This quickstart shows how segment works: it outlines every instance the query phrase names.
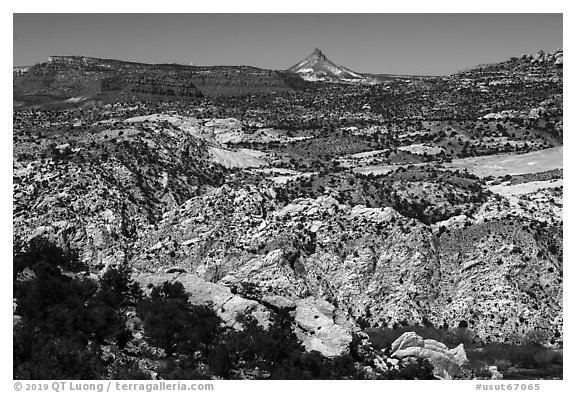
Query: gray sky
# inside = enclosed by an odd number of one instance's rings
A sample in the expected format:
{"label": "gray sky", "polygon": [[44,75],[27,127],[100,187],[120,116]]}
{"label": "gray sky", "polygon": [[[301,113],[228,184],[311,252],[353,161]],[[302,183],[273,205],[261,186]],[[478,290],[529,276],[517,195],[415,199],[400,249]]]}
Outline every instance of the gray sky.
{"label": "gray sky", "polygon": [[29,65],[44,61],[49,55],[80,55],[152,63],[180,63],[202,65],[248,65],[272,69],[286,69],[308,55],[317,47],[336,63],[359,72],[404,74],[444,75],[482,63],[498,62],[523,53],[534,53],[539,49],[549,51],[562,46],[562,14],[14,14],[14,66]]}

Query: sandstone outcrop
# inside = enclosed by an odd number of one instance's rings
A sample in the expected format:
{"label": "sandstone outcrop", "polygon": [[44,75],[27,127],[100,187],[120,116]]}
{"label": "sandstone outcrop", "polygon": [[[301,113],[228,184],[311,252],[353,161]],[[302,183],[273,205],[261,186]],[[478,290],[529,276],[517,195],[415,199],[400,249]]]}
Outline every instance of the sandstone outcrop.
{"label": "sandstone outcrop", "polygon": [[198,305],[207,305],[213,308],[226,326],[239,330],[243,328],[241,320],[248,315],[255,318],[260,326],[266,328],[270,325],[271,313],[281,309],[290,311],[295,320],[294,330],[300,340],[308,351],[317,351],[327,357],[334,357],[347,353],[353,332],[360,330],[346,315],[324,300],[311,297],[292,300],[279,296],[268,296],[259,301],[249,299],[233,294],[227,286],[204,281],[195,274],[181,273],[159,273],[154,275],[144,274],[136,274],[132,276],[148,293],[153,286],[159,286],[164,282],[179,282],[189,294],[189,302]]}
{"label": "sandstone outcrop", "polygon": [[352,336],[349,329],[355,325],[348,323],[348,329],[335,321],[337,312],[334,306],[322,299],[307,298],[298,300],[296,304],[295,316],[296,328],[296,334],[308,351],[317,351],[327,357],[332,357],[342,355],[348,352]]}
{"label": "sandstone outcrop", "polygon": [[434,368],[434,375],[438,378],[443,379],[470,378],[471,374],[466,353],[462,344],[450,350],[446,345],[437,341],[429,339],[424,339],[413,332],[406,332],[396,340],[393,343],[391,347],[391,356],[399,359],[403,362],[410,362],[410,358],[418,358],[428,360]]}
{"label": "sandstone outcrop", "polygon": [[144,271],[164,270],[167,265],[192,271],[204,280],[239,288],[246,286],[253,292],[249,299],[281,297],[293,302],[310,296],[326,299],[348,317],[363,320],[371,326],[418,325],[425,318],[436,326],[456,327],[464,320],[478,340],[520,342],[522,334],[535,329],[562,333],[562,319],[558,318],[561,308],[558,295],[559,266],[553,255],[541,250],[534,230],[512,225],[503,208],[488,214],[495,201],[488,202],[479,217],[457,216],[431,227],[403,216],[391,208],[351,207],[326,194],[317,198],[299,198],[280,208],[271,190],[251,188],[235,190],[225,186],[203,196],[190,200],[166,217],[137,248],[145,251],[134,258],[135,266]]}
{"label": "sandstone outcrop", "polygon": [[207,305],[213,308],[226,326],[236,329],[241,329],[242,325],[240,321],[245,315],[250,315],[256,319],[259,325],[266,327],[269,325],[269,310],[254,300],[246,299],[236,295],[232,294],[229,288],[222,285],[206,282],[192,274],[168,273],[159,273],[161,274],[149,275],[136,274],[132,278],[140,284],[142,288],[149,292],[152,286],[158,286],[165,282],[179,282],[189,294],[189,299],[190,303],[200,305]]}

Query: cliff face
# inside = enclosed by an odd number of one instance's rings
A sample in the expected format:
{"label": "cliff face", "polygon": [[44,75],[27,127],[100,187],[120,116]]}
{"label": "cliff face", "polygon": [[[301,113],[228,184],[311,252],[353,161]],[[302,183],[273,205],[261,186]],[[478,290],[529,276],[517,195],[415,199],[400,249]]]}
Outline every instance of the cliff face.
{"label": "cliff face", "polygon": [[551,254],[545,245],[538,240],[540,229],[525,225],[519,226],[517,221],[504,219],[494,222],[479,223],[464,229],[449,231],[441,236],[439,245],[442,276],[439,316],[444,319],[461,320],[487,341],[504,341],[519,342],[530,330],[544,330],[550,338],[562,329],[562,291],[561,256]]}

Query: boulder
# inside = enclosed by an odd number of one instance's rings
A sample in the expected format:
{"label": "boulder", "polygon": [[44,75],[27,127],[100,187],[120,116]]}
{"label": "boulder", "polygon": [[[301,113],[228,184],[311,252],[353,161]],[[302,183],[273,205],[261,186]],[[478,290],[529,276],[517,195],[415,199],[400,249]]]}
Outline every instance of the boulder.
{"label": "boulder", "polygon": [[540,118],[543,114],[547,113],[547,111],[546,109],[542,107],[537,107],[539,108],[534,108],[530,110],[529,114],[529,118]]}
{"label": "boulder", "polygon": [[378,208],[369,208],[365,206],[361,205],[357,205],[352,208],[351,213],[351,218],[363,218],[372,221],[376,222],[389,221],[393,218],[397,217],[398,215],[394,209],[390,207]]}
{"label": "boulder", "polygon": [[275,310],[288,310],[295,309],[295,302],[288,298],[282,296],[274,295],[266,295],[261,298],[261,303]]}
{"label": "boulder", "polygon": [[376,370],[382,373],[388,372],[389,368],[384,358],[380,356],[376,356],[374,359],[374,365]]}
{"label": "boulder", "polygon": [[491,379],[494,380],[499,380],[503,379],[503,374],[499,372],[497,366],[490,366],[488,369],[488,370],[491,374]]}
{"label": "boulder", "polygon": [[471,374],[466,354],[462,344],[451,350],[444,344],[435,340],[425,339],[413,332],[406,332],[392,343],[391,347],[392,351],[392,357],[400,360],[404,363],[409,363],[415,358],[428,360],[434,369],[433,372],[436,377],[442,379],[469,378]]}
{"label": "boulder", "polygon": [[164,272],[169,274],[172,273],[186,273],[186,271],[184,268],[176,267],[171,267],[166,269],[165,268]]}
{"label": "boulder", "polygon": [[391,348],[391,352],[394,353],[400,350],[403,350],[407,348],[414,347],[423,347],[424,343],[424,340],[414,332],[406,332],[393,342]]}
{"label": "boulder", "polygon": [[555,61],[555,65],[559,66],[563,66],[563,56],[558,56],[560,57],[557,57]]}
{"label": "boulder", "polygon": [[535,61],[541,62],[545,57],[545,52],[542,50],[538,50],[534,58]]}
{"label": "boulder", "polygon": [[23,269],[22,272],[18,273],[17,278],[18,281],[28,281],[32,280],[36,278],[36,273],[32,270],[29,268],[27,267]]}
{"label": "boulder", "polygon": [[349,345],[352,340],[352,335],[346,328],[334,321],[335,315],[335,306],[322,299],[317,299],[310,297],[305,299],[301,299],[296,302],[295,319],[296,325],[296,333],[298,337],[302,342],[307,351],[319,351],[323,356],[330,357],[340,356],[347,353],[349,349]]}

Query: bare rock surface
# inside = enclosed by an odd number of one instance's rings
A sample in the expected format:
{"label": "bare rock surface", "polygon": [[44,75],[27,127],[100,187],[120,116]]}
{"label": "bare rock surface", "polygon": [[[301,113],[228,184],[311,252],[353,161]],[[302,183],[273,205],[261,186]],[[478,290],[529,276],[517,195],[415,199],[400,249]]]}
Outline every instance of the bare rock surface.
{"label": "bare rock surface", "polygon": [[[336,310],[334,306],[322,299],[309,298],[299,299],[296,303],[295,318],[296,326],[296,334],[308,351],[317,351],[327,357],[332,357],[342,355],[348,352],[352,336],[349,330],[335,321],[336,315]],[[349,323],[348,327],[354,326]]]}
{"label": "bare rock surface", "polygon": [[132,277],[147,291],[151,291],[151,286],[158,286],[165,282],[179,282],[189,294],[189,302],[193,304],[207,305],[213,308],[226,326],[236,329],[243,329],[241,321],[245,316],[253,316],[261,327],[267,328],[270,324],[271,310],[267,305],[277,309],[284,309],[291,310],[295,320],[294,329],[298,337],[308,351],[317,351],[328,357],[338,356],[346,353],[352,340],[352,331],[359,331],[357,326],[331,304],[322,299],[317,299],[312,297],[292,300],[278,296],[267,296],[260,302],[233,294],[229,287],[219,284],[206,282],[194,274],[182,273],[159,273],[154,275],[144,274],[136,274]]}
{"label": "bare rock surface", "polygon": [[229,288],[222,285],[206,282],[195,275],[191,274],[169,273],[162,273],[153,275],[134,275],[135,281],[140,283],[143,288],[151,289],[150,285],[157,286],[165,282],[179,282],[190,295],[189,300],[191,304],[207,305],[211,306],[222,320],[225,325],[237,329],[242,329],[242,324],[238,320],[247,315],[252,315],[258,322],[262,326],[267,327],[269,323],[269,311],[257,302],[232,294]]}
{"label": "bare rock surface", "polygon": [[450,350],[444,343],[429,339],[424,339],[413,332],[406,332],[396,340],[393,343],[391,347],[392,356],[403,361],[408,361],[412,357],[428,360],[434,368],[434,375],[441,379],[449,379],[469,377],[471,374],[466,354],[462,344]]}

